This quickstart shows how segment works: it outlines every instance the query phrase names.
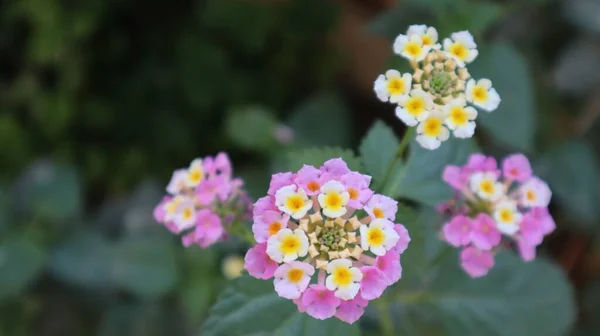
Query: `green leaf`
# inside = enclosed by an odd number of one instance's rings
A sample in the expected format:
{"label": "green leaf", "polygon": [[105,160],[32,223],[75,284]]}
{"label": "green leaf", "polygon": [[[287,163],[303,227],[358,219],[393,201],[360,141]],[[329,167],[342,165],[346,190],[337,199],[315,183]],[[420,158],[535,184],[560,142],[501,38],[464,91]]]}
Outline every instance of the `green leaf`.
{"label": "green leaf", "polygon": [[86,288],[107,288],[113,285],[110,268],[113,258],[113,249],[105,239],[101,235],[96,232],[81,232],[73,235],[55,249],[51,256],[50,263],[50,270],[53,275],[59,279],[70,284]]}
{"label": "green leaf", "polygon": [[[380,182],[384,177],[389,165],[394,158],[399,145],[399,142],[391,128],[381,121],[377,120],[371,127],[361,143],[359,149],[366,172],[372,176],[375,181]],[[401,165],[396,165],[398,169]]]}
{"label": "green leaf", "polygon": [[533,150],[537,120],[537,113],[534,101],[533,83],[530,71],[526,61],[518,51],[511,44],[490,44],[482,50],[481,54],[469,68],[474,79],[489,78],[492,82],[493,86],[499,94],[502,100],[497,110],[490,113],[480,110],[477,120],[478,124],[497,142],[509,148],[525,151]]}
{"label": "green leaf", "polygon": [[34,214],[46,219],[53,221],[63,221],[73,218],[81,212],[81,183],[76,171],[73,167],[57,165],[48,161],[41,161],[34,164],[27,169],[16,183],[17,203],[23,211],[29,214]]}
{"label": "green leaf", "polygon": [[181,321],[174,320],[176,312],[170,310],[165,306],[160,306],[153,304],[117,303],[106,310],[99,328],[99,336],[152,336],[175,335],[180,335],[187,334],[182,330]]}
{"label": "green leaf", "polygon": [[294,142],[298,145],[303,147],[314,146],[345,146],[349,144],[351,127],[348,109],[344,102],[337,94],[331,93],[324,93],[309,99],[294,109],[290,118],[288,124],[294,131]]}
{"label": "green leaf", "polygon": [[[454,253],[454,258],[447,258],[431,283],[431,287],[423,292],[403,292],[398,300],[406,302],[401,307],[421,314],[412,314],[416,321],[409,321],[418,325],[418,320],[433,316],[436,318],[430,321],[429,327],[439,327],[447,336],[470,335],[506,336],[519,335],[536,336],[563,335],[574,321],[575,309],[573,291],[567,279],[558,267],[546,261],[538,260],[528,263],[523,262],[511,253],[503,253],[497,256],[495,266],[486,277],[473,280],[458,267],[458,255]],[[396,319],[401,326],[404,321]]]}
{"label": "green leaf", "polygon": [[452,194],[451,188],[442,180],[442,173],[445,166],[451,164],[464,164],[470,154],[477,151],[477,147],[472,139],[460,139],[452,138],[442,144],[441,147],[433,151],[422,148],[417,142],[413,140],[410,145],[410,153],[407,162],[402,170],[397,173],[392,175],[384,189],[383,194],[388,195],[395,198],[400,197],[405,197],[430,206],[434,206],[450,198]]}
{"label": "green leaf", "polygon": [[42,271],[44,259],[44,253],[40,248],[32,242],[23,238],[7,237],[4,243],[0,244],[0,303],[7,299],[16,297],[28,287],[36,278],[38,274]]}
{"label": "green leaf", "polygon": [[115,258],[111,267],[114,281],[118,286],[141,297],[150,298],[159,297],[167,293],[173,289],[177,283],[179,276],[174,248],[171,240],[159,237],[145,236],[138,237],[127,237],[119,242],[115,252]]}
{"label": "green leaf", "polygon": [[170,240],[163,237],[149,236],[142,236],[126,237],[115,244],[107,241],[98,232],[82,232],[74,235],[55,250],[52,256],[50,267],[51,272],[58,278],[68,283],[90,289],[106,289],[121,288],[143,298],[154,298],[162,296],[173,289],[179,278],[179,273],[173,245]]}
{"label": "green leaf", "polygon": [[272,281],[257,280],[248,276],[243,276],[233,281],[223,293],[217,303],[213,307],[201,331],[201,336],[243,336],[247,335],[260,336],[287,336],[307,335],[316,336],[355,336],[360,334],[357,326],[347,324],[336,319],[330,319],[323,321],[316,320],[304,313],[299,313],[295,304],[289,300],[280,298],[274,290]]}
{"label": "green leaf", "polygon": [[274,134],[277,121],[272,113],[258,106],[253,106],[235,110],[231,112],[226,121],[226,131],[228,136],[240,147],[259,151],[271,149],[276,144]]}
{"label": "green leaf", "polygon": [[600,209],[596,203],[600,197],[600,166],[592,148],[584,142],[578,141],[566,141],[552,148],[542,155],[539,161],[534,164],[536,173],[547,181],[557,200],[565,206],[566,210],[584,224],[592,224],[600,217]]}
{"label": "green leaf", "polygon": [[304,164],[319,167],[326,161],[331,159],[340,157],[347,163],[348,167],[352,170],[360,171],[362,165],[360,159],[356,156],[352,150],[335,147],[325,147],[323,148],[317,148],[298,150],[292,152],[288,154],[288,162],[287,169],[293,171],[299,170]]}

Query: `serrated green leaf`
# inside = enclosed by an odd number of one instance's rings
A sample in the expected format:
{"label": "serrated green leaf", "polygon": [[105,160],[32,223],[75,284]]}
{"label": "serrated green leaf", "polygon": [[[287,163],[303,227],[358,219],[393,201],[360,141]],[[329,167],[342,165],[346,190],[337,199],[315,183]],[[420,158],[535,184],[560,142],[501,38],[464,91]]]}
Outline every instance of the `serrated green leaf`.
{"label": "serrated green leaf", "polygon": [[478,124],[499,143],[509,148],[524,151],[529,151],[533,150],[537,120],[537,113],[534,101],[533,82],[529,68],[525,59],[512,45],[498,43],[487,46],[469,68],[474,79],[489,78],[502,100],[496,111],[490,113],[480,110],[477,120]]}
{"label": "serrated green leaf", "polygon": [[43,251],[34,243],[23,238],[12,237],[7,237],[4,243],[0,244],[0,303],[9,298],[13,298],[17,296],[22,292],[34,281],[38,274],[42,271],[44,259]]}
{"label": "serrated green leaf", "polygon": [[600,197],[600,165],[591,147],[583,141],[567,141],[550,149],[534,164],[536,173],[547,181],[557,200],[564,205],[567,211],[578,219],[580,223],[591,225],[600,217],[600,208],[596,205]]}
{"label": "serrated green leaf", "polygon": [[[526,264],[511,253],[502,253],[497,256],[495,266],[485,278],[472,279],[459,268],[457,253],[453,253],[454,258],[447,258],[432,281],[430,287],[422,292],[402,292],[398,300],[407,302],[400,307],[407,310],[418,310],[421,314],[413,314],[414,321],[410,321],[418,327],[428,316],[436,319],[425,320],[431,323],[446,335],[480,335],[501,336],[524,335],[532,336],[563,335],[574,322],[575,310],[573,291],[566,277],[555,265],[540,259]],[[400,328],[403,321],[397,318]],[[425,334],[420,329],[416,334]]]}
{"label": "serrated green leaf", "polygon": [[318,167],[328,160],[341,157],[347,164],[350,169],[353,170],[360,171],[362,166],[361,161],[354,153],[352,150],[335,147],[326,147],[324,148],[318,148],[297,150],[288,154],[288,159],[287,168],[292,171],[300,170],[304,164]]}
{"label": "serrated green leaf", "polygon": [[290,118],[288,124],[294,131],[294,143],[301,147],[318,146],[347,146],[350,140],[350,131],[351,127],[348,109],[343,100],[337,94],[331,93],[324,93],[309,99],[294,109]]}
{"label": "serrated green leaf", "polygon": [[231,112],[226,121],[226,133],[237,145],[243,148],[260,151],[269,149],[276,144],[274,134],[277,121],[271,112],[263,108],[255,106],[235,110]]}
{"label": "serrated green leaf", "polygon": [[464,164],[471,153],[477,151],[477,147],[472,139],[460,139],[452,138],[442,144],[441,147],[433,151],[422,148],[417,142],[413,140],[410,145],[410,153],[407,161],[403,169],[397,174],[392,175],[385,187],[383,193],[392,197],[405,197],[430,206],[434,206],[450,198],[452,194],[451,188],[442,180],[442,173],[445,166],[451,164]]}
{"label": "serrated green leaf", "polygon": [[323,321],[317,320],[303,313],[299,313],[295,304],[289,300],[284,299],[278,296],[274,289],[271,281],[258,280],[248,276],[243,276],[233,281],[225,290],[211,311],[199,335],[208,336],[294,336],[302,335],[319,336],[355,336],[360,334],[357,326],[347,324],[336,319],[330,319]]}
{"label": "serrated green leaf", "polygon": [[[399,141],[390,127],[389,127],[379,120],[375,122],[361,142],[359,149],[366,173],[372,176],[377,184],[384,178],[389,165],[394,158],[399,145]],[[401,169],[400,160],[398,160],[395,169]]]}

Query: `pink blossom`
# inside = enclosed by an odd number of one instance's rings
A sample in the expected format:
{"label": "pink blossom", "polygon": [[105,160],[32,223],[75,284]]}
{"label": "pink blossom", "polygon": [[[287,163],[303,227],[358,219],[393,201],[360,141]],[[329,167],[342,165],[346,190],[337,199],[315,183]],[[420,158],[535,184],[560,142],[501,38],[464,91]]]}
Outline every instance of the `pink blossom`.
{"label": "pink blossom", "polygon": [[284,173],[279,173],[272,175],[269,188],[268,191],[268,195],[274,196],[277,191],[282,187],[294,184],[293,180],[294,180],[295,176],[291,172],[288,172]]}
{"label": "pink blossom", "polygon": [[355,209],[362,209],[363,207],[371,197],[373,195],[373,191],[369,189],[370,177],[356,172],[349,172],[340,177],[340,182],[346,186],[346,188],[350,195],[350,198],[348,204],[351,207]]}
{"label": "pink blossom", "polygon": [[196,220],[195,237],[196,241],[201,247],[205,248],[215,243],[223,236],[224,230],[221,224],[221,220],[219,216],[211,211],[207,209],[202,209],[197,212],[196,216]]}
{"label": "pink blossom", "polygon": [[256,217],[252,226],[252,230],[254,234],[255,240],[259,243],[266,242],[269,238],[280,230],[287,227],[290,216],[277,211],[265,211],[262,216]]}
{"label": "pink blossom", "polygon": [[482,154],[472,154],[469,158],[467,164],[463,167],[465,171],[470,173],[479,171],[484,172],[495,172],[499,175],[498,166],[496,160],[492,156],[488,157]]}
{"label": "pink blossom", "polygon": [[463,190],[467,185],[470,174],[466,172],[460,167],[453,165],[447,165],[444,169],[442,176],[443,181],[450,185],[453,188],[457,190]]}
{"label": "pink blossom", "polygon": [[293,300],[297,307],[299,312],[302,313],[306,312],[306,309],[303,303],[302,302],[302,297]]}
{"label": "pink blossom", "polygon": [[319,194],[322,183],[320,179],[322,174],[321,170],[318,169],[313,166],[309,165],[304,165],[298,172],[294,180],[297,185],[304,189],[307,195],[317,195]]}
{"label": "pink blossom", "polygon": [[227,177],[231,176],[232,171],[231,162],[227,154],[222,152],[217,154],[216,158],[208,157],[204,158],[203,163],[203,167],[207,174],[214,176],[215,175],[222,175]]}
{"label": "pink blossom", "polygon": [[549,205],[552,193],[546,182],[534,176],[529,179],[520,187],[521,205],[528,207],[546,207]]}
{"label": "pink blossom", "polygon": [[525,261],[531,261],[535,259],[536,255],[536,245],[532,245],[520,236],[517,240],[517,245],[521,258]]}
{"label": "pink blossom", "polygon": [[501,239],[501,233],[497,229],[494,220],[488,215],[484,213],[480,213],[472,222],[473,224],[471,234],[471,241],[474,246],[482,250],[489,250],[496,246],[500,243]]}
{"label": "pink blossom", "polygon": [[551,233],[555,230],[556,226],[555,222],[554,222],[553,218],[546,207],[536,207],[529,210],[533,217],[540,221],[540,227],[542,234],[547,235]]}
{"label": "pink blossom", "polygon": [[471,233],[473,230],[473,220],[468,217],[462,215],[458,215],[451,219],[451,221],[445,224],[442,229],[444,239],[451,245],[457,247],[463,246],[469,244],[471,240]]}
{"label": "pink blossom", "polygon": [[368,301],[357,295],[354,299],[346,301],[342,301],[340,305],[337,310],[336,317],[341,320],[347,323],[352,324],[358,320],[364,313],[364,308],[368,305]]}
{"label": "pink blossom", "polygon": [[350,172],[350,170],[345,162],[342,158],[334,158],[326,161],[320,169],[322,172],[327,173],[333,176],[333,178],[340,177],[345,174]]}
{"label": "pink blossom", "polygon": [[[278,267],[274,274],[275,279],[274,282],[274,286],[276,291],[281,297],[289,299],[298,299],[307,288],[311,279],[311,277],[315,271],[314,267],[306,263],[298,261],[291,261],[293,262],[285,263]],[[295,279],[288,279],[288,273],[294,269],[301,270],[303,273],[299,281],[295,282]]]}
{"label": "pink blossom", "polygon": [[372,219],[382,218],[386,218],[390,220],[395,220],[397,209],[397,202],[389,197],[382,195],[378,194],[374,194],[367,203],[364,207],[364,210],[370,215]]}
{"label": "pink blossom", "polygon": [[179,169],[175,171],[174,171],[171,179],[166,188],[167,192],[172,195],[176,195],[177,194],[184,188],[188,173],[187,169]]}
{"label": "pink blossom", "polygon": [[520,236],[519,240],[528,245],[535,246],[539,245],[542,241],[544,236],[542,229],[543,222],[545,218],[544,217],[536,216],[532,210],[524,215],[521,221],[520,226]]}
{"label": "pink blossom", "polygon": [[163,198],[158,205],[154,208],[153,215],[155,220],[160,223],[164,222],[166,215],[165,205],[171,201],[173,197],[169,196],[164,196]]}
{"label": "pink blossom", "polygon": [[393,251],[388,251],[384,256],[380,256],[376,258],[375,266],[382,272],[385,277],[388,286],[393,284],[401,278],[402,274],[402,267],[400,261],[400,256],[397,252]]}
{"label": "pink blossom", "polygon": [[493,254],[489,251],[483,251],[471,246],[470,246],[463,249],[460,254],[461,266],[465,272],[474,278],[485,276],[488,272],[494,265],[494,258]]}
{"label": "pink blossom", "polygon": [[407,229],[401,224],[395,224],[394,229],[398,235],[399,239],[394,248],[395,251],[400,254],[404,252],[407,248],[409,243],[411,240]]}
{"label": "pink blossom", "polygon": [[266,196],[259,199],[254,203],[253,210],[253,218],[256,218],[263,215],[265,211],[279,211],[275,203],[275,197],[273,196]]}
{"label": "pink blossom", "polygon": [[302,303],[307,314],[317,319],[322,320],[332,317],[336,314],[336,308],[341,304],[341,300],[335,296],[334,291],[329,291],[325,286],[313,284],[306,290],[302,296]]}
{"label": "pink blossom", "polygon": [[210,205],[214,201],[217,196],[219,189],[224,188],[225,180],[221,178],[216,177],[211,179],[204,179],[196,188],[195,193],[197,202],[202,205]]}
{"label": "pink blossom", "polygon": [[532,171],[530,163],[526,156],[522,154],[514,154],[507,157],[503,160],[502,166],[502,170],[505,178],[518,181],[523,182],[530,178],[532,174]]}
{"label": "pink blossom", "polygon": [[267,244],[265,243],[260,243],[249,249],[245,256],[245,263],[244,267],[248,272],[252,276],[258,279],[266,280],[272,278],[278,266],[276,262],[270,259],[266,252]]}
{"label": "pink blossom", "polygon": [[360,270],[363,276],[361,281],[361,285],[360,294],[364,299],[369,300],[373,300],[380,297],[388,286],[388,282],[386,277],[381,270],[376,267],[372,266],[367,266],[365,267],[361,267]]}

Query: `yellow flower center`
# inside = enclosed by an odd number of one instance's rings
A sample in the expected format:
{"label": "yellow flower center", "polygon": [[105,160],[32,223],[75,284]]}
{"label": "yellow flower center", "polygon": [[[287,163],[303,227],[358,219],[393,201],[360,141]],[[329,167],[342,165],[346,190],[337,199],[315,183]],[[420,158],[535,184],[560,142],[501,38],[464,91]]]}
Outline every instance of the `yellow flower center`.
{"label": "yellow flower center", "polygon": [[379,246],[384,242],[385,235],[383,231],[379,228],[374,228],[370,229],[367,235],[367,240],[370,245]]}
{"label": "yellow flower center", "polygon": [[495,188],[494,183],[490,180],[483,180],[480,184],[480,190],[487,194],[491,194],[494,192]]}
{"label": "yellow flower center", "polygon": [[405,87],[404,82],[402,79],[398,78],[393,78],[388,80],[388,82],[387,86],[388,90],[392,95],[396,95],[400,94],[404,91]]}
{"label": "yellow flower center", "polygon": [[292,254],[297,252],[300,248],[301,243],[299,239],[295,236],[286,236],[282,241],[280,247],[281,251],[285,254]]}
{"label": "yellow flower center", "polygon": [[464,60],[468,55],[468,50],[465,45],[459,42],[458,42],[454,44],[453,44],[450,49],[450,53],[455,56],[461,60]]}
{"label": "yellow flower center", "polygon": [[320,188],[320,184],[316,181],[310,181],[307,185],[308,190],[311,192],[315,192],[319,190]]}
{"label": "yellow flower center", "polygon": [[423,45],[427,45],[428,46],[433,45],[433,38],[428,35],[423,35],[422,38]]}
{"label": "yellow flower center", "polygon": [[166,210],[169,214],[174,214],[177,209],[178,204],[179,206],[180,201],[178,200],[173,200],[167,205]]}
{"label": "yellow flower center", "polygon": [[274,235],[281,230],[282,226],[282,223],[278,222],[274,222],[270,224],[268,228],[268,232],[269,236],[273,236]]}
{"label": "yellow flower center", "polygon": [[201,182],[204,177],[204,172],[201,168],[197,168],[192,170],[189,172],[189,178],[192,183],[197,184]]}
{"label": "yellow flower center", "polygon": [[373,211],[373,215],[374,215],[376,219],[383,218],[385,217],[384,212],[381,208],[374,208]]}
{"label": "yellow flower center", "polygon": [[532,190],[528,190],[526,193],[526,197],[528,201],[533,201],[531,202],[535,201],[536,197],[536,193]]}
{"label": "yellow flower center", "polygon": [[406,108],[407,112],[412,115],[415,116],[421,115],[424,112],[425,108],[425,102],[423,97],[412,97],[407,101]]}
{"label": "yellow flower center", "polygon": [[297,283],[301,281],[304,275],[304,271],[301,269],[293,268],[288,271],[288,279],[290,282]]}
{"label": "yellow flower center", "polygon": [[473,98],[475,101],[484,102],[488,100],[488,93],[486,89],[482,86],[475,86],[472,92]]}
{"label": "yellow flower center", "polygon": [[292,211],[293,212],[300,211],[301,209],[304,205],[304,201],[301,196],[297,195],[293,195],[289,197],[288,198],[286,202],[286,207]]}
{"label": "yellow flower center", "polygon": [[343,287],[346,286],[350,285],[352,282],[352,275],[349,269],[344,267],[339,267],[334,270],[333,275],[333,282],[339,286]]}
{"label": "yellow flower center", "polygon": [[359,196],[359,191],[353,188],[348,188],[349,198],[353,200],[357,200]]}
{"label": "yellow flower center", "polygon": [[333,210],[339,210],[342,206],[342,198],[340,194],[336,192],[331,192],[326,195],[325,202],[327,208]]}
{"label": "yellow flower center", "polygon": [[501,209],[499,213],[500,220],[503,222],[512,222],[513,220],[513,214],[511,210],[507,209]]}
{"label": "yellow flower center", "polygon": [[416,58],[417,57],[418,57],[421,52],[421,47],[418,43],[414,42],[410,42],[406,44],[405,48],[405,52],[409,54],[411,56]]}
{"label": "yellow flower center", "polygon": [[449,116],[453,123],[460,126],[463,125],[467,124],[468,120],[467,112],[464,108],[460,107],[453,107],[450,111]]}
{"label": "yellow flower center", "polygon": [[424,125],[424,129],[423,131],[425,135],[432,137],[438,136],[442,131],[442,125],[443,123],[441,119],[437,118],[430,118],[425,121]]}
{"label": "yellow flower center", "polygon": [[183,211],[183,217],[185,220],[189,220],[193,215],[193,212],[191,208],[185,208]]}

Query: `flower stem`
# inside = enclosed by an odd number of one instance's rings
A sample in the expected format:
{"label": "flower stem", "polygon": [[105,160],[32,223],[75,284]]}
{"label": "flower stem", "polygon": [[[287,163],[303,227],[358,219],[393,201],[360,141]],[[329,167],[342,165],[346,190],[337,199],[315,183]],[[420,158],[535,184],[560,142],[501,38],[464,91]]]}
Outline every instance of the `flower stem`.
{"label": "flower stem", "polygon": [[378,190],[382,190],[382,189],[386,184],[398,160],[402,158],[406,150],[414,132],[414,127],[409,127],[403,136],[402,139],[394,156],[388,165],[385,174],[383,178],[379,183]]}
{"label": "flower stem", "polygon": [[395,335],[393,322],[391,318],[389,307],[390,306],[387,300],[386,302],[384,297],[374,302],[379,312],[380,323],[381,331],[381,336],[393,336]]}

